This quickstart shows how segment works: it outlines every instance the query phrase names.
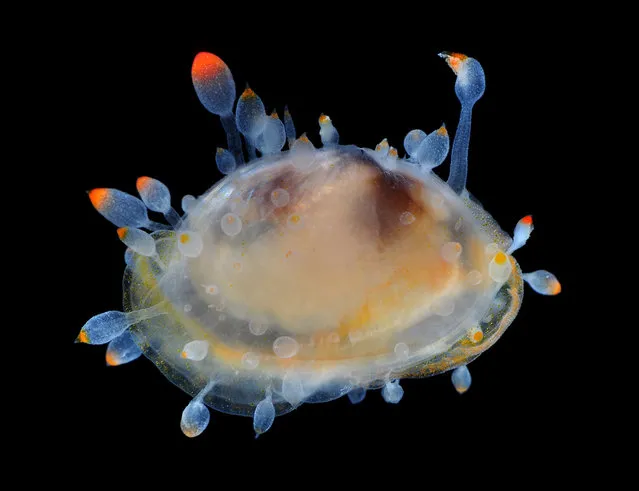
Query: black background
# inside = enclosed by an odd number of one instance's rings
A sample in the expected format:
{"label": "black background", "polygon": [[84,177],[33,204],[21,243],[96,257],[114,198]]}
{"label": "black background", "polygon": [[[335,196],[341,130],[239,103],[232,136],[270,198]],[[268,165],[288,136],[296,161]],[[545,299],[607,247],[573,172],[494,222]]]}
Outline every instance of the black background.
{"label": "black background", "polygon": [[[66,253],[72,259],[59,266],[64,286],[58,293],[66,313],[65,322],[53,324],[63,369],[51,383],[53,414],[49,425],[66,444],[61,452],[69,462],[116,462],[121,459],[191,462],[195,456],[207,458],[215,468],[227,460],[308,459],[303,466],[312,475],[354,465],[360,458],[371,464],[400,456],[427,460],[443,454],[472,467],[491,465],[491,459],[516,458],[524,454],[559,464],[563,454],[580,445],[571,403],[574,396],[567,360],[573,336],[566,332],[579,308],[580,256],[574,245],[580,233],[574,150],[584,135],[574,129],[580,90],[570,69],[581,42],[550,21],[531,32],[493,32],[489,35],[465,35],[452,29],[445,35],[431,35],[427,26],[416,31],[398,29],[396,18],[379,12],[376,23],[334,24],[291,30],[286,24],[243,30],[241,16],[223,31],[213,18],[209,30],[194,29],[188,36],[170,25],[129,23],[120,18],[73,27],[59,52],[59,63],[70,76],[62,99],[72,126],[58,146],[68,161],[54,177],[65,199],[66,221],[74,225],[73,242]],[[527,287],[521,312],[499,342],[470,365],[474,385],[461,397],[453,390],[449,373],[427,379],[402,381],[406,394],[398,405],[385,404],[378,391],[368,393],[364,402],[353,407],[346,398],[320,405],[307,405],[276,420],[269,432],[255,441],[250,419],[213,412],[210,427],[197,439],[186,438],[179,429],[180,414],[190,399],[144,358],[117,368],[105,367],[104,348],[72,344],[84,321],[99,312],[120,309],[124,246],[118,240],[114,227],[93,210],[85,192],[95,187],[111,187],[135,194],[135,178],[147,174],[169,185],[176,209],[183,194],[200,194],[220,178],[214,162],[215,147],[227,145],[219,120],[201,106],[191,85],[191,60],[201,50],[220,55],[233,72],[239,96],[247,81],[262,99],[268,111],[288,104],[299,134],[305,131],[316,146],[320,146],[317,118],[321,112],[330,115],[343,143],[372,147],[385,137],[403,154],[402,141],[408,130],[420,128],[429,133],[444,121],[453,137],[460,107],[454,92],[454,74],[436,54],[444,50],[462,52],[479,60],[485,69],[487,90],[474,109],[468,187],[507,232],[526,214],[534,215],[535,230],[527,245],[515,254],[524,271],[546,269],[556,274],[564,287],[559,297],[541,297]],[[437,172],[444,178],[448,175],[448,159]]]}

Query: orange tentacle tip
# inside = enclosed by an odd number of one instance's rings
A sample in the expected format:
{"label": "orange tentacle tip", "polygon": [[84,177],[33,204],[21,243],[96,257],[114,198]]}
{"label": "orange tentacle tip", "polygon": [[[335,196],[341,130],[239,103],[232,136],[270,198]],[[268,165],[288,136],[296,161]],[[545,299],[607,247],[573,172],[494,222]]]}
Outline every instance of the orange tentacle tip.
{"label": "orange tentacle tip", "polygon": [[118,228],[117,231],[118,237],[122,240],[125,238],[128,232],[128,227],[120,227],[122,228]]}
{"label": "orange tentacle tip", "polygon": [[275,119],[279,119],[279,117],[277,111],[274,109],[270,115],[271,118]]}
{"label": "orange tentacle tip", "polygon": [[107,353],[106,356],[106,362],[108,366],[116,366],[120,365],[119,359],[116,357],[111,353]]}
{"label": "orange tentacle tip", "polygon": [[136,187],[138,191],[140,191],[144,190],[151,184],[152,180],[152,179],[146,176],[142,176],[137,179],[136,183]]}
{"label": "orange tentacle tip", "polygon": [[211,53],[205,52],[199,52],[194,59],[192,67],[192,75],[197,78],[205,78],[214,77],[222,70],[226,67],[225,63],[217,56]]}
{"label": "orange tentacle tip", "polygon": [[551,293],[552,295],[556,295],[560,293],[562,289],[561,286],[560,282],[557,280],[555,280],[551,286]]}
{"label": "orange tentacle tip", "polygon": [[387,139],[382,140],[379,144],[378,143],[375,149],[376,150],[378,151],[385,148],[388,148],[389,146]]}
{"label": "orange tentacle tip", "polygon": [[446,129],[445,125],[443,125],[436,131],[437,135],[444,136],[448,135],[447,129]]}
{"label": "orange tentacle tip", "polygon": [[81,330],[75,341],[77,343],[89,343],[89,339],[87,334],[85,330]]}
{"label": "orange tentacle tip", "polygon": [[89,198],[93,206],[98,210],[102,210],[107,203],[110,194],[110,190],[106,188],[97,188],[92,190],[87,194],[89,194]]}
{"label": "orange tentacle tip", "polygon": [[467,59],[469,57],[461,53],[453,52],[454,53],[449,53],[449,56],[459,59],[461,61],[463,61]]}
{"label": "orange tentacle tip", "polygon": [[240,98],[244,100],[250,98],[256,97],[256,95],[254,91],[249,87],[247,85],[247,87],[243,92],[240,97]]}
{"label": "orange tentacle tip", "polygon": [[321,124],[325,124],[329,122],[330,122],[330,118],[326,115],[325,114],[321,114],[319,118],[319,123]]}
{"label": "orange tentacle tip", "polygon": [[533,221],[532,219],[532,215],[528,215],[524,217],[521,220],[522,223],[529,226],[532,225]]}
{"label": "orange tentacle tip", "polygon": [[466,55],[460,53],[448,52],[442,52],[439,56],[445,59],[450,68],[457,74],[460,67],[468,58]]}

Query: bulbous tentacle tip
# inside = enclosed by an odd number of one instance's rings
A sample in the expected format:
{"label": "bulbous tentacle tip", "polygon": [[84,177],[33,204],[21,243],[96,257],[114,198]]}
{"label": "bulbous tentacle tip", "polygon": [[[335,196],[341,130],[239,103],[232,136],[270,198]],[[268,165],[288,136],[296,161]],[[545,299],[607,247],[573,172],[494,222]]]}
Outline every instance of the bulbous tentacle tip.
{"label": "bulbous tentacle tip", "polygon": [[116,189],[102,188],[96,188],[88,192],[89,199],[94,208],[109,221],[118,227],[147,227],[150,222],[147,213],[146,205],[140,200],[126,193]]}
{"label": "bulbous tentacle tip", "polygon": [[438,56],[445,60],[449,67],[456,73],[457,75],[459,71],[463,63],[464,63],[470,58],[464,54],[458,53],[445,51],[438,54]]}
{"label": "bulbous tentacle tip", "polygon": [[240,99],[244,100],[257,97],[257,95],[250,87],[247,83],[245,88],[240,97]]}
{"label": "bulbous tentacle tip", "polygon": [[457,77],[455,88],[456,93],[463,106],[471,107],[475,103],[481,98],[485,90],[485,75],[481,64],[475,59],[460,53],[443,52],[439,54],[447,63]]}
{"label": "bulbous tentacle tip", "polygon": [[466,365],[462,365],[453,370],[452,375],[452,382],[455,389],[459,394],[463,394],[468,391],[472,383],[472,379],[469,371]]}
{"label": "bulbous tentacle tip", "polygon": [[534,229],[532,215],[528,215],[519,220],[516,226],[514,231],[513,240],[507,252],[508,254],[512,254],[512,253],[520,248],[525,245],[531,234]]}
{"label": "bulbous tentacle tip", "polygon": [[533,289],[535,291],[540,294],[553,296],[559,294],[562,290],[561,285],[555,275],[545,270],[538,270],[538,271],[523,274],[522,277]]}
{"label": "bulbous tentacle tip", "polygon": [[75,339],[73,343],[78,343],[89,344],[89,339],[87,334],[85,330],[83,328]]}
{"label": "bulbous tentacle tip", "polygon": [[232,153],[225,149],[218,147],[216,150],[215,160],[218,169],[222,174],[227,175],[233,172],[237,167],[237,163],[235,158]]}
{"label": "bulbous tentacle tip", "polygon": [[106,366],[113,367],[123,365],[135,360],[142,355],[142,351],[136,343],[132,335],[127,330],[119,336],[113,339],[108,345],[105,356]]}
{"label": "bulbous tentacle tip", "polygon": [[221,71],[228,70],[228,68],[224,61],[216,55],[208,52],[199,52],[194,59],[191,72],[194,78],[204,78],[213,77]]}
{"label": "bulbous tentacle tip", "polygon": [[195,57],[192,66],[191,72],[193,84],[199,99],[208,111],[219,116],[223,116],[231,114],[235,97],[235,84],[230,70],[221,58],[211,53],[205,52],[200,52]]}
{"label": "bulbous tentacle tip", "polygon": [[99,211],[106,205],[110,194],[110,190],[105,188],[96,188],[87,192],[90,200],[95,209]]}

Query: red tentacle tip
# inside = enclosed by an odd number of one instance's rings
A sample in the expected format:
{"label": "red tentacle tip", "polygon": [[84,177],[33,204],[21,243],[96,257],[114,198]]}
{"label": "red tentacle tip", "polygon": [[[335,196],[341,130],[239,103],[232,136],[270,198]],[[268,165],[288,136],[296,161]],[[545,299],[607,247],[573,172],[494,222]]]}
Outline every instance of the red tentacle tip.
{"label": "red tentacle tip", "polygon": [[205,52],[199,52],[194,59],[192,67],[192,76],[197,79],[206,79],[215,77],[219,72],[226,68],[225,63],[217,56],[211,53]]}

